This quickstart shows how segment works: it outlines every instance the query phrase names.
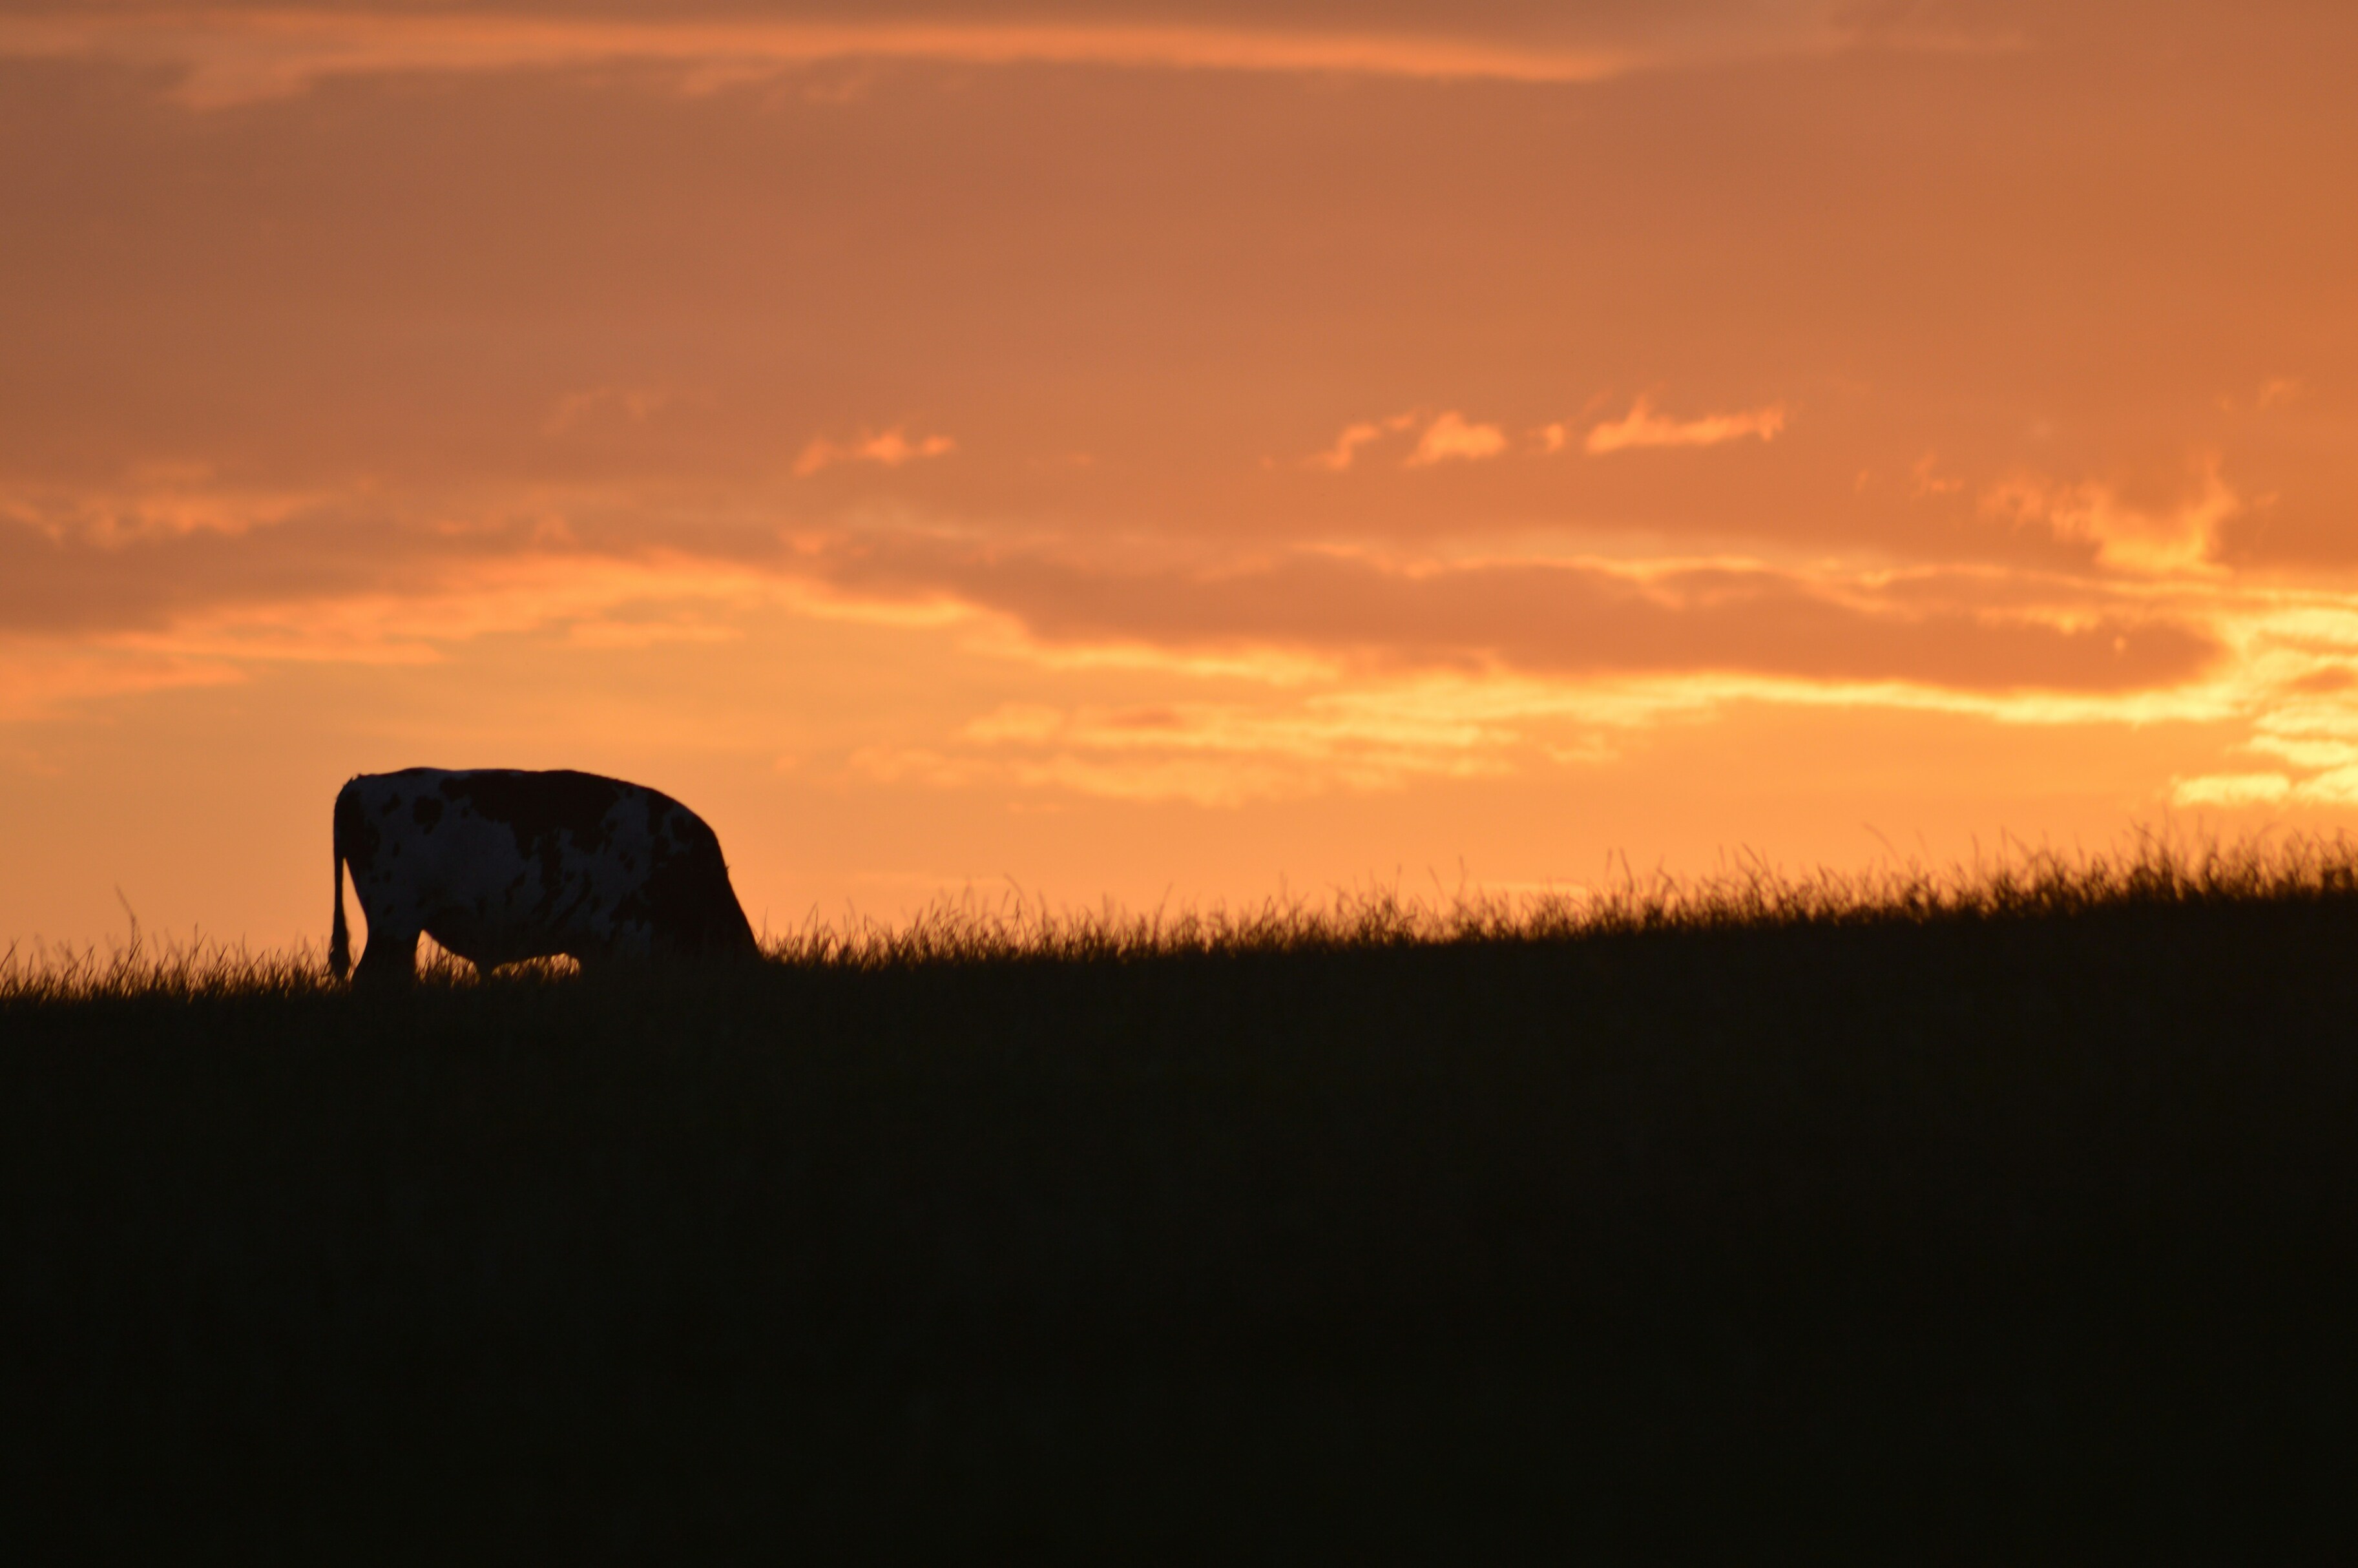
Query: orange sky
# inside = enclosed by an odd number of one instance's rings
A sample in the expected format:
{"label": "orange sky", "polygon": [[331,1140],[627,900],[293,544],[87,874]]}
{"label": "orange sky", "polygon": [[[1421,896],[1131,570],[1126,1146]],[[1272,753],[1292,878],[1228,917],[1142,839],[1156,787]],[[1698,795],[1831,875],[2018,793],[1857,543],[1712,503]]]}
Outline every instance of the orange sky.
{"label": "orange sky", "polygon": [[2105,845],[2136,822],[2343,827],[2358,807],[2358,12],[2342,4],[1531,3],[889,5],[0,7],[0,940],[119,934],[118,886],[150,928],[316,942],[327,918],[329,801],[345,775],[411,764],[579,766],[658,784],[713,821],[757,923],[856,907],[889,917],[941,888],[1021,886],[1065,901],[1244,898],[1379,880],[1509,888],[1595,881],[1609,852],[1683,871],[1744,848],[1791,867],[1968,855],[2002,836]]}

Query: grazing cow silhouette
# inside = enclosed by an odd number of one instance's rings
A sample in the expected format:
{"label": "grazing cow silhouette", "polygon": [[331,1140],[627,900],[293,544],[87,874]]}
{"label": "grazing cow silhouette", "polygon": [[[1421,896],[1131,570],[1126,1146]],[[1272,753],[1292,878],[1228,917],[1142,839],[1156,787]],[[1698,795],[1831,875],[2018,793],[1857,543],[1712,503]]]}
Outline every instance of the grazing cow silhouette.
{"label": "grazing cow silhouette", "polygon": [[346,866],[369,930],[355,982],[405,984],[414,980],[417,938],[422,931],[485,973],[499,964],[565,954],[589,969],[613,960],[707,956],[757,957],[759,946],[730,884],[717,835],[694,813],[661,792],[579,771],[413,769],[352,777],[338,794],[332,814],[336,889],[330,965],[339,980],[352,970],[342,890]]}

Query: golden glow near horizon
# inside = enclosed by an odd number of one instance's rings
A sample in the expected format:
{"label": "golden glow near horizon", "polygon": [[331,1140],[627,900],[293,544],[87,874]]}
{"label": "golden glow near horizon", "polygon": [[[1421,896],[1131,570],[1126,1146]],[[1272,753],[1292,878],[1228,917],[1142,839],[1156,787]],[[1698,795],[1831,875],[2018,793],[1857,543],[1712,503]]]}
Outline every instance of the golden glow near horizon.
{"label": "golden glow near horizon", "polygon": [[1371,878],[1517,888],[1580,883],[1615,852],[1678,871],[1743,847],[1787,865],[1966,856],[2014,838],[2104,844],[2132,824],[2340,828],[2358,815],[2358,216],[2352,212],[2358,26],[2336,6],[1725,3],[1355,6],[718,5],[676,16],[553,0],[503,8],[10,6],[0,42],[0,940],[119,934],[118,886],[149,926],[282,943],[325,921],[328,799],[347,773],[408,764],[582,766],[657,784],[715,821],[755,916],[901,910],[941,889],[1015,885],[1067,901],[1243,900]]}

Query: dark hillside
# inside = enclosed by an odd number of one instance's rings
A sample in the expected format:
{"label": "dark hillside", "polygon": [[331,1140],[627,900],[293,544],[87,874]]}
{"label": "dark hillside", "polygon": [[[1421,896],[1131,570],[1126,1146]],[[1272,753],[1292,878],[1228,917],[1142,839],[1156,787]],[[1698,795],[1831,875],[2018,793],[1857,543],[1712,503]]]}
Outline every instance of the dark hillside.
{"label": "dark hillside", "polygon": [[8,1515],[55,1519],[90,1544],[300,1548],[337,1561],[492,1556],[972,1556],[992,1548],[1296,1560],[1742,1547],[1745,1556],[2079,1557],[2114,1550],[2246,1562],[2308,1556],[2358,1460],[2358,901],[2331,882],[2025,904],[1687,920],[1450,941],[1237,942],[1221,950],[797,959],[754,974],[432,985],[386,1002],[289,983],[0,999],[0,1217]]}

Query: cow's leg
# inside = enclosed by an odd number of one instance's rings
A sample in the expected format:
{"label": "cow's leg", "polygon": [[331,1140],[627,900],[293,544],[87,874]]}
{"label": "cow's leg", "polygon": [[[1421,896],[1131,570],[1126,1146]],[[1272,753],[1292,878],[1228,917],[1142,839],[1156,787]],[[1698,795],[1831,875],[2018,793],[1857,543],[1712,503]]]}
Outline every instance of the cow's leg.
{"label": "cow's leg", "polygon": [[373,989],[406,988],[416,982],[416,954],[420,933],[416,927],[397,928],[389,918],[384,921],[371,919],[364,949],[353,975],[354,986]]}

